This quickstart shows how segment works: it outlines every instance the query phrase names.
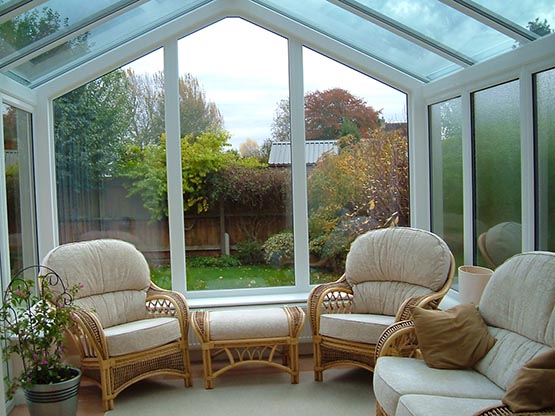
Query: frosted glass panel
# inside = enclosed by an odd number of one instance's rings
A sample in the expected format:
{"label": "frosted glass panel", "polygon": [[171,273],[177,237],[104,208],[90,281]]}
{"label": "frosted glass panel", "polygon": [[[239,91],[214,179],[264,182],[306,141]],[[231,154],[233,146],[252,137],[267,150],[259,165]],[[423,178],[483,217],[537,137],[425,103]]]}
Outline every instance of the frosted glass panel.
{"label": "frosted glass panel", "polygon": [[473,94],[474,125],[473,130],[474,147],[475,201],[475,238],[488,231],[486,253],[482,250],[477,253],[477,264],[494,268],[507,258],[521,251],[520,223],[521,219],[521,173],[519,90],[519,83],[514,81],[484,90]]}
{"label": "frosted glass panel", "polygon": [[555,68],[535,75],[536,107],[536,116],[537,160],[537,249],[555,251],[555,125],[552,118],[555,113]]}
{"label": "frosted glass panel", "polygon": [[447,242],[455,257],[457,265],[464,264],[463,204],[462,136],[461,127],[462,119],[460,98],[455,98],[450,100],[430,106],[430,129],[432,202],[432,231],[441,236]]}

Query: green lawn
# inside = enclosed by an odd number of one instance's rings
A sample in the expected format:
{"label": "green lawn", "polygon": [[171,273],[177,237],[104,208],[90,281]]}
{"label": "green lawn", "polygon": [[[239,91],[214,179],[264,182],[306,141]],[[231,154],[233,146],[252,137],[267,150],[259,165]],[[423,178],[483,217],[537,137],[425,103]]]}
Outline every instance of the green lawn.
{"label": "green lawn", "polygon": [[[187,274],[188,279],[187,286],[189,290],[209,290],[266,287],[289,286],[294,285],[294,272],[292,266],[281,267],[277,268],[265,265],[249,265],[245,266],[215,267],[187,267]],[[151,273],[153,282],[164,289],[171,289],[171,279],[170,270],[167,266],[166,267],[152,268]],[[311,269],[311,283],[321,283],[335,280],[339,277],[321,269]]]}

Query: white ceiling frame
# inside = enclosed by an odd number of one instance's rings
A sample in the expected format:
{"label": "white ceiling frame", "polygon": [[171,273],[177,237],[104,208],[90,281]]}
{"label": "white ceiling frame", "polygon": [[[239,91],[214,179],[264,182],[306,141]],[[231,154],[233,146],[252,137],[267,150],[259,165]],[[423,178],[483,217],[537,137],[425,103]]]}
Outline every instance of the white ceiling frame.
{"label": "white ceiling frame", "polygon": [[417,31],[412,29],[405,25],[380,13],[375,10],[363,5],[356,1],[346,0],[326,0],[329,2],[360,17],[421,47],[454,63],[463,67],[467,67],[476,63],[476,60],[461,53]]}

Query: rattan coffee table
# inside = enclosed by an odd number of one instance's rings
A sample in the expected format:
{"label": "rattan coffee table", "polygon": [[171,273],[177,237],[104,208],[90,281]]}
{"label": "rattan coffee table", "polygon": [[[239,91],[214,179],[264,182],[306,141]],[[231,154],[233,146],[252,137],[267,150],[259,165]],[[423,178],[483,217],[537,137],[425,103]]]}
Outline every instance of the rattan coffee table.
{"label": "rattan coffee table", "polygon": [[[291,374],[291,383],[295,384],[299,382],[299,376],[298,347],[299,335],[304,323],[305,315],[302,309],[297,306],[280,307],[257,309],[214,311],[195,311],[192,315],[192,325],[201,342],[205,383],[205,389],[212,389],[214,379],[228,370],[247,364],[260,364],[272,366]],[[223,355],[222,360],[212,360],[219,355]]]}

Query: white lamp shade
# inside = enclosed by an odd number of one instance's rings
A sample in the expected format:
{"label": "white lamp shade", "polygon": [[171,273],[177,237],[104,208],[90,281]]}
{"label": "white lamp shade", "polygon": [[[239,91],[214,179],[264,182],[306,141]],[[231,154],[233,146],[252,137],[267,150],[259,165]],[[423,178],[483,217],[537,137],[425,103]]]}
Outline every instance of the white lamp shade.
{"label": "white lamp shade", "polygon": [[471,303],[478,304],[482,295],[483,291],[493,272],[493,270],[484,267],[468,265],[458,267],[459,285],[459,289],[460,299],[462,303]]}

